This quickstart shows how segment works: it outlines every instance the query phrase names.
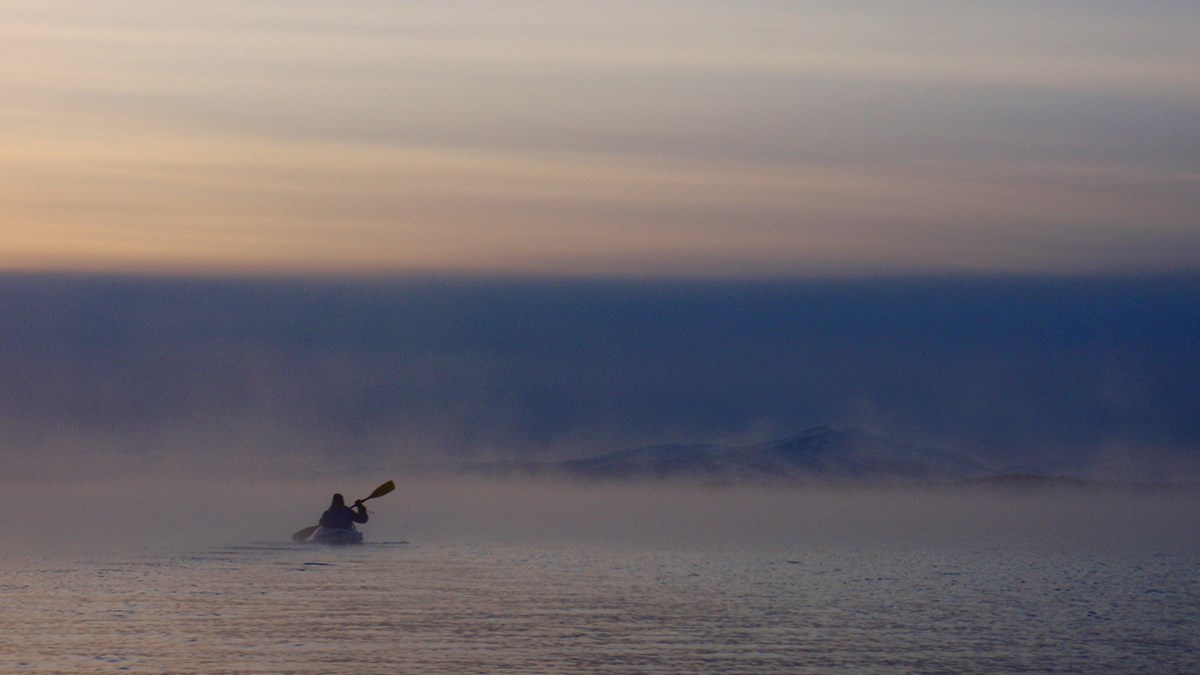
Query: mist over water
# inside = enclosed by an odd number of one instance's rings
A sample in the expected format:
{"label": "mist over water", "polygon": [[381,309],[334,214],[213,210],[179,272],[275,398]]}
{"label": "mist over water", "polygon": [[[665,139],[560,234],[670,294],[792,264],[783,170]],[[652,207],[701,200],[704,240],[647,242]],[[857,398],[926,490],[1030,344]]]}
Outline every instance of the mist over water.
{"label": "mist over water", "polygon": [[472,497],[439,502],[439,512],[425,514],[427,523],[439,523],[445,530],[423,533],[418,525],[413,536],[455,540],[512,541],[527,543],[580,542],[638,550],[773,551],[778,555],[818,549],[910,550],[975,549],[1056,551],[1197,552],[1200,533],[1199,497],[1190,493],[1156,495],[1043,493],[1021,494],[992,490],[897,488],[838,488],[780,489],[637,486],[587,487],[516,484],[479,487],[468,483],[441,493]]}
{"label": "mist over water", "polygon": [[[550,544],[587,543],[630,548],[741,549],[798,549],[826,545],[905,547],[997,546],[1056,549],[1168,551],[1196,550],[1200,541],[1200,493],[1194,489],[1060,488],[1013,490],[988,486],[801,487],[707,486],[661,483],[584,483],[553,479],[497,479],[427,475],[412,477],[396,474],[396,490],[368,503],[372,519],[361,527],[369,541]],[[8,550],[42,551],[243,544],[250,542],[287,542],[292,532],[315,523],[335,491],[351,500],[368,494],[388,476],[289,479],[241,474],[213,480],[176,475],[128,474],[99,480],[4,482],[0,506],[9,515],[3,532]]]}

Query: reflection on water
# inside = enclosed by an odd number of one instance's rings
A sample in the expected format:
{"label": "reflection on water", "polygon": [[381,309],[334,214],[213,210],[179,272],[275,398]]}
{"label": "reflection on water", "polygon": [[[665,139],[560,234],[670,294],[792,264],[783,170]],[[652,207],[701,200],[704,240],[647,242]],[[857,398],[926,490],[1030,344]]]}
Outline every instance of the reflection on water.
{"label": "reflection on water", "polygon": [[68,555],[54,561],[0,557],[0,671],[267,672],[646,672],[1111,671],[1183,672],[1200,670],[1200,558],[1192,553],[1071,552],[1045,549],[1006,550],[990,547],[821,546],[721,550],[592,544],[408,544],[397,542],[338,548],[274,543],[93,557]]}

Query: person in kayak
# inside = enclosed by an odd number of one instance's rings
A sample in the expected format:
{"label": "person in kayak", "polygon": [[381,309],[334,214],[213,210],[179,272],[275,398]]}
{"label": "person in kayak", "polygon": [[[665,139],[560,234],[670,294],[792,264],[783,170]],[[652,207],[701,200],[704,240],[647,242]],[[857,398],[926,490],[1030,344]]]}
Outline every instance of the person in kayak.
{"label": "person in kayak", "polygon": [[320,519],[319,524],[322,528],[339,529],[354,529],[354,523],[366,523],[369,517],[361,499],[354,502],[353,507],[347,507],[342,494],[334,494],[330,508],[324,512]]}

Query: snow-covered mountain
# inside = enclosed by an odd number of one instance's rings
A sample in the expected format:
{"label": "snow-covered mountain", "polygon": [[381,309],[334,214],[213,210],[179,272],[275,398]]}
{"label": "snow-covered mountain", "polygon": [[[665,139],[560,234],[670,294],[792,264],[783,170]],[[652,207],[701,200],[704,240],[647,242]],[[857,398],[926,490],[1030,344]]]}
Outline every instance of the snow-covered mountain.
{"label": "snow-covered mountain", "polygon": [[677,479],[711,481],[848,482],[895,481],[945,481],[983,476],[992,473],[987,467],[964,455],[945,450],[895,442],[859,429],[837,430],[819,426],[789,438],[745,446],[687,445],[667,445],[638,448],[550,465],[552,471],[576,477],[599,479]]}
{"label": "snow-covered mountain", "polygon": [[[937,484],[1025,491],[1069,488],[1146,489],[1165,484],[1093,479],[1055,465],[991,468],[961,453],[931,447],[897,442],[857,428],[842,430],[817,426],[792,437],[748,445],[680,444],[647,446],[565,461],[525,461],[517,460],[408,467],[411,472],[465,475],[552,477],[594,481],[674,481],[713,485],[735,484],[826,485]],[[1179,483],[1178,489],[1196,489],[1195,483]]]}

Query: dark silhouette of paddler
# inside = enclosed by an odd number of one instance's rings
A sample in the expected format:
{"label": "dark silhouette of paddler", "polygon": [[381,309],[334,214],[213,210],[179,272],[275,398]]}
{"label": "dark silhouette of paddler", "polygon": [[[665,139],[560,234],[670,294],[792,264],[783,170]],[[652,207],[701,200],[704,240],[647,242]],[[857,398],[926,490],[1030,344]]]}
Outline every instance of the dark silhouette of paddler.
{"label": "dark silhouette of paddler", "polygon": [[368,523],[369,516],[361,500],[356,500],[351,507],[346,506],[343,495],[334,493],[330,507],[323,513],[318,524],[323,528],[338,529],[354,529],[354,523]]}

